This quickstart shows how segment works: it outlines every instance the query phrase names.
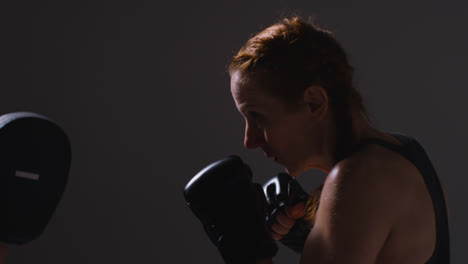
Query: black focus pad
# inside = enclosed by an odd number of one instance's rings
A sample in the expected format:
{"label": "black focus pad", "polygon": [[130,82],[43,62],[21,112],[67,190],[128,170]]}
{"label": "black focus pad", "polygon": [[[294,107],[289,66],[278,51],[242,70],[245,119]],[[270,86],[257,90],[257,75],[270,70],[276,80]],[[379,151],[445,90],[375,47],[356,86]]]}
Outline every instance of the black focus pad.
{"label": "black focus pad", "polygon": [[46,227],[56,208],[66,187],[71,161],[71,147],[67,136],[61,128],[53,122],[45,117],[34,113],[22,112],[17,112],[0,116],[0,224],[0,241],[12,244],[24,244],[39,237]]}

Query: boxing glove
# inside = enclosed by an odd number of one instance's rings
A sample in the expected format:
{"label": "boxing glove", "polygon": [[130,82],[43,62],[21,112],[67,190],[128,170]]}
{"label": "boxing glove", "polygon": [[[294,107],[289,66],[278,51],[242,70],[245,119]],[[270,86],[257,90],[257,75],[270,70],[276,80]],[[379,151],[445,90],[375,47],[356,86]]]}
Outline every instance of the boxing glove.
{"label": "boxing glove", "polygon": [[[280,212],[284,212],[285,206],[293,206],[301,202],[307,203],[309,196],[295,179],[286,173],[280,173],[264,184],[263,187],[267,202],[267,214],[265,220],[267,227],[270,227],[276,220],[276,215]],[[311,229],[310,223],[304,217],[296,220],[295,224],[288,233],[279,241],[287,247],[298,253],[302,253],[305,241]]]}
{"label": "boxing glove", "polygon": [[224,159],[214,162],[203,169],[190,180],[185,187],[184,194],[187,204],[201,222],[205,231],[213,243],[218,249],[226,263],[253,263],[257,260],[274,256],[277,252],[277,246],[270,236],[265,225],[265,220],[267,209],[267,203],[261,184],[253,183],[251,169],[238,156],[231,156]]}

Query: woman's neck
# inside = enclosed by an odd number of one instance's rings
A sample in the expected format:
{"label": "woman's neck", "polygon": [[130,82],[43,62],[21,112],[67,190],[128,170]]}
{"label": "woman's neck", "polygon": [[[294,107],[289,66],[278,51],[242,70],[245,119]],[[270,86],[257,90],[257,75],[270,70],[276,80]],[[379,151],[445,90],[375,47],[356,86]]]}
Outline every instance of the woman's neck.
{"label": "woman's neck", "polygon": [[358,144],[363,140],[367,138],[384,138],[386,134],[380,131],[373,127],[367,118],[360,113],[355,113],[357,114],[352,115],[351,122],[347,126],[341,127],[336,127],[337,130],[342,129],[346,132],[335,135],[335,142],[333,147],[334,151],[334,160],[332,168],[342,160],[349,156]]}
{"label": "woman's neck", "polygon": [[304,171],[311,169],[318,169],[327,173],[329,173],[334,166],[340,161],[347,156],[349,151],[365,138],[379,138],[389,140],[388,135],[378,130],[372,126],[368,119],[359,113],[352,116],[351,127],[346,128],[349,132],[342,134],[338,133],[339,129],[336,125],[336,120],[331,116],[327,117],[322,125],[323,132],[317,145],[319,150],[314,153],[306,164],[306,167]]}
{"label": "woman's neck", "polygon": [[375,138],[384,140],[394,144],[401,144],[398,139],[395,138],[387,133],[384,132],[372,126],[372,125],[366,118],[362,117],[358,118],[356,118],[355,123],[353,127],[355,142],[352,143],[355,145],[360,143],[363,139],[370,138]]}

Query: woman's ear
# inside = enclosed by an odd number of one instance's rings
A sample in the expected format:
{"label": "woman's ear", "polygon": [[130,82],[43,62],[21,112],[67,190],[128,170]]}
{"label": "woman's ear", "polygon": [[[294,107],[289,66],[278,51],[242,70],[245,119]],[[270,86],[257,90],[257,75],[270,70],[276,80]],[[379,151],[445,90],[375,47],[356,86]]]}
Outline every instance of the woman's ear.
{"label": "woman's ear", "polygon": [[316,85],[310,85],[304,92],[304,101],[310,113],[314,119],[321,120],[328,108],[328,96],[325,90],[322,86]]}

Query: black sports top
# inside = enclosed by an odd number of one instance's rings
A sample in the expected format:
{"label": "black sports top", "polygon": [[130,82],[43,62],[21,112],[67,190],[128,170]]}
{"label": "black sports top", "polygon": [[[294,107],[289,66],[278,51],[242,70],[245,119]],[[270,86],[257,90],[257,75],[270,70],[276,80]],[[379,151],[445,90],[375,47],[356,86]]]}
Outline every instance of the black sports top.
{"label": "black sports top", "polygon": [[419,171],[424,179],[424,181],[432,199],[436,218],[436,245],[433,254],[426,264],[450,264],[450,258],[449,234],[448,217],[443,191],[435,170],[429,158],[421,145],[413,138],[402,134],[392,133],[388,133],[399,140],[404,145],[396,145],[380,139],[374,138],[365,139],[355,148],[356,150],[367,144],[378,144],[394,151],[402,155],[414,165]]}

